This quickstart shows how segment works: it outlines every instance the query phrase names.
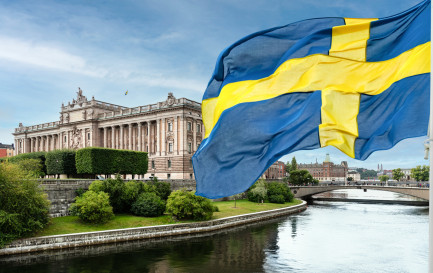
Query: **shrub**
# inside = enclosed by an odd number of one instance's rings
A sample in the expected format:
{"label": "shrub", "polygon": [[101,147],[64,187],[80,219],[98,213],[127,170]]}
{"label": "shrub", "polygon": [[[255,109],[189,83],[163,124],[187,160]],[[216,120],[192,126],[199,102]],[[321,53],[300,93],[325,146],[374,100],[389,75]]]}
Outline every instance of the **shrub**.
{"label": "shrub", "polygon": [[143,152],[124,150],[94,147],[79,149],[76,154],[76,166],[78,174],[112,174],[116,173],[123,174],[144,174],[147,172],[148,162],[148,157],[146,152]]}
{"label": "shrub", "polygon": [[167,200],[169,196],[171,193],[171,187],[170,183],[164,182],[159,182],[156,177],[152,182],[148,182],[149,185],[153,185],[155,187],[155,191],[158,196],[163,200]]}
{"label": "shrub", "polygon": [[75,175],[77,172],[75,164],[75,160],[76,150],[68,150],[59,150],[51,151],[46,153],[46,158],[47,174],[60,174]]}
{"label": "shrub", "polygon": [[5,162],[0,164],[0,247],[14,239],[29,235],[36,231],[41,229],[46,226],[49,220],[48,211],[49,213],[49,202],[46,195],[38,185],[37,181],[29,176],[25,175],[23,171],[18,165]]}
{"label": "shrub", "polygon": [[40,164],[42,165],[42,172],[40,176],[44,176],[47,172],[45,161],[46,161],[46,156],[45,158],[46,152],[33,152],[31,153],[27,153],[21,154],[8,158],[7,161],[11,163],[17,163],[20,161],[27,159],[35,159],[39,160]]}
{"label": "shrub", "polygon": [[123,181],[120,177],[121,176],[118,176],[114,179],[108,179],[104,180],[104,192],[108,193],[110,201],[111,206],[113,207],[113,211],[117,213],[118,212],[127,212],[127,206],[124,200],[125,183]]}
{"label": "shrub", "polygon": [[[279,202],[275,202],[271,201],[271,196],[278,195],[282,195],[284,199],[286,202],[290,202],[293,200],[294,196],[291,192],[290,188],[284,183],[276,182],[271,182],[266,185],[267,190],[267,194],[269,202],[274,203],[281,203]],[[280,200],[274,198],[272,200]]]}
{"label": "shrub", "polygon": [[94,181],[90,184],[89,189],[91,191],[98,192],[106,190],[105,189],[105,185],[106,187],[104,180],[96,180]]}
{"label": "shrub", "polygon": [[137,199],[132,205],[131,211],[136,215],[148,217],[152,217],[159,216],[163,214],[166,206],[164,201],[157,195],[155,193],[147,192],[139,195]]}
{"label": "shrub", "polygon": [[213,214],[214,208],[210,200],[200,196],[196,196],[194,193],[183,190],[179,190],[177,191],[173,191],[168,198],[167,205],[167,212],[173,216],[179,219],[207,220],[211,219]]}
{"label": "shrub", "polygon": [[83,195],[86,191],[84,188],[79,188],[75,190],[76,195],[79,196],[79,197]]}
{"label": "shrub", "polygon": [[262,180],[258,180],[249,190],[247,194],[247,197],[249,201],[254,202],[258,202],[265,201],[267,197],[267,190],[265,186],[265,182]]}
{"label": "shrub", "polygon": [[284,204],[285,202],[285,197],[281,194],[275,194],[277,195],[272,195],[268,196],[268,198],[269,202],[274,203]]}
{"label": "shrub", "polygon": [[103,223],[107,222],[114,217],[113,210],[112,206],[110,205],[109,198],[108,194],[104,192],[99,192],[87,191],[80,197],[76,197],[75,202],[71,205],[70,210],[71,214],[79,217],[82,221],[92,223]]}
{"label": "shrub", "polygon": [[[137,181],[129,181],[124,184],[124,186],[121,198],[123,202],[125,211],[130,211],[131,209],[132,204],[136,201],[138,196],[139,196],[141,188],[143,187],[140,185],[144,183]],[[164,204],[164,208],[165,210],[165,206]]]}
{"label": "shrub", "polygon": [[40,160],[38,159],[33,159],[29,158],[27,159],[22,159],[13,164],[15,164],[19,166],[24,175],[36,178],[36,177],[40,177],[45,175],[43,171],[43,166]]}

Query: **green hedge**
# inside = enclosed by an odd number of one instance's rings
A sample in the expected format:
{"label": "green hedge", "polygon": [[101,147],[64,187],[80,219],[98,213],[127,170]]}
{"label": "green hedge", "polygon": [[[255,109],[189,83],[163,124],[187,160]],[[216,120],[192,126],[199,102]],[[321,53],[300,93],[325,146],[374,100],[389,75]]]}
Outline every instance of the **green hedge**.
{"label": "green hedge", "polygon": [[147,172],[148,162],[148,157],[146,152],[142,152],[126,150],[119,150],[106,148],[90,147],[78,150],[75,157],[76,163],[77,173],[82,174],[113,174],[117,173],[122,174],[144,174]]}
{"label": "green hedge", "polygon": [[46,152],[33,152],[31,153],[27,153],[21,154],[11,157],[7,158],[7,161],[13,163],[17,163],[22,160],[27,159],[39,159],[43,167],[41,171],[45,174],[43,175],[47,174],[46,157]]}
{"label": "green hedge", "polygon": [[47,152],[46,156],[46,160],[47,174],[64,174],[73,175],[77,173],[75,165],[75,158],[76,150],[54,150],[56,151]]}

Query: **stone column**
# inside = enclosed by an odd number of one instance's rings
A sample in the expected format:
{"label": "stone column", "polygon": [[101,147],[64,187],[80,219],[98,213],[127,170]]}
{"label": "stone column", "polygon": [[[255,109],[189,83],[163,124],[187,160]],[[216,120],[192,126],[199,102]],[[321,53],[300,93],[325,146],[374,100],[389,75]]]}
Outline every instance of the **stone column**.
{"label": "stone column", "polygon": [[197,143],[196,139],[197,133],[197,120],[193,120],[192,122],[192,126],[191,127],[193,135],[192,152],[193,154],[197,149]]}
{"label": "stone column", "polygon": [[122,124],[120,126],[120,149],[124,149],[124,128]]}
{"label": "stone column", "polygon": [[180,144],[180,151],[182,155],[186,153],[187,151],[187,126],[186,122],[187,122],[185,117],[183,116],[181,116],[180,121],[181,121],[180,130],[181,135]]}
{"label": "stone column", "polygon": [[115,126],[111,126],[112,131],[111,142],[111,148],[114,149],[115,149]]}
{"label": "stone column", "polygon": [[174,138],[173,149],[173,153],[177,153],[177,155],[179,154],[178,143],[178,118],[176,115],[174,118],[173,130]]}
{"label": "stone column", "polygon": [[33,152],[34,150],[34,138],[30,138],[30,152]]}
{"label": "stone column", "polygon": [[157,124],[156,141],[157,139],[156,151],[157,155],[161,155],[160,148],[160,121],[162,120],[158,119],[157,118],[156,126]]}
{"label": "stone column", "polygon": [[162,126],[161,138],[161,148],[162,155],[166,156],[166,124],[167,126],[166,118],[162,118],[164,119],[161,119]]}
{"label": "stone column", "polygon": [[129,127],[128,134],[128,149],[131,150],[132,150],[132,124],[130,123],[128,127]]}
{"label": "stone column", "polygon": [[150,155],[151,153],[151,140],[150,127],[151,129],[150,125],[150,121],[147,121],[147,149],[148,149],[147,151]]}
{"label": "stone column", "polygon": [[138,138],[137,149],[135,150],[142,151],[142,125],[140,121],[138,124]]}
{"label": "stone column", "polygon": [[108,141],[107,140],[107,127],[104,127],[103,130],[103,135],[104,133],[103,140],[103,147],[106,148],[107,148]]}

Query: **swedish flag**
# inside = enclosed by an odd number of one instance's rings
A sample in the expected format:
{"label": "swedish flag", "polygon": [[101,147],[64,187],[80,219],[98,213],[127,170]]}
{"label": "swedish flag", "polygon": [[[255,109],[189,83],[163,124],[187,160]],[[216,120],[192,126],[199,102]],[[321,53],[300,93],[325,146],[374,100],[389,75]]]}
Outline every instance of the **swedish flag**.
{"label": "swedish flag", "polygon": [[364,160],[374,151],[392,148],[401,139],[426,135],[429,114],[430,66],[430,1],[425,1],[410,9],[394,16],[379,19],[331,18],[311,19],[254,33],[240,40],[223,51],[218,58],[215,70],[203,97],[202,114],[205,127],[205,138],[193,158],[194,169],[197,182],[197,194],[210,198],[218,198],[235,194],[244,191],[255,182],[266,169],[283,155],[299,150],[306,150],[333,145],[352,158]]}

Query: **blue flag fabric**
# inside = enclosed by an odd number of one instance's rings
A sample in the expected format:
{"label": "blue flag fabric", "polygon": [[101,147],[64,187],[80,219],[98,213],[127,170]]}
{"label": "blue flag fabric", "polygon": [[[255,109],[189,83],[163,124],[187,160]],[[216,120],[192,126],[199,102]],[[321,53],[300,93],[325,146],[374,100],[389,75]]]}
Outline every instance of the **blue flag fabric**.
{"label": "blue flag fabric", "polygon": [[430,1],[425,1],[410,9],[397,15],[379,19],[325,18],[307,20],[258,32],[241,39],[223,51],[218,58],[215,70],[203,97],[202,107],[205,137],[192,159],[197,183],[196,194],[210,198],[217,198],[233,195],[247,190],[262,174],[266,169],[282,156],[298,150],[307,150],[332,145],[353,158],[364,160],[374,151],[391,148],[402,139],[426,135],[429,114],[430,66]]}

